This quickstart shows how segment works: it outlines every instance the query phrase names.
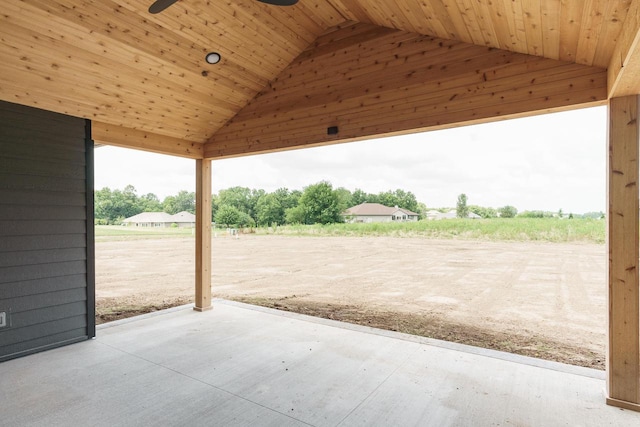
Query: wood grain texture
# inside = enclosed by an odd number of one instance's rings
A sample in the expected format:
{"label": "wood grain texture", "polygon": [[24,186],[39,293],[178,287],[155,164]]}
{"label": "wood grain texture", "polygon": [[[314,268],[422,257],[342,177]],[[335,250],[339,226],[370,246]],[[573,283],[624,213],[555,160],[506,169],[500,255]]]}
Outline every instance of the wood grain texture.
{"label": "wood grain texture", "polygon": [[[68,0],[8,0],[0,17],[0,98],[119,126],[202,143],[238,111],[325,29],[344,21],[344,16],[329,4],[316,7],[275,8],[255,1],[225,2],[178,2],[159,16],[147,13],[148,2],[141,0],[73,1]],[[203,57],[210,51],[218,51],[224,60],[217,66],[206,64]]]}
{"label": "wood grain texture", "polygon": [[[610,67],[610,85],[616,86],[615,95],[640,92],[637,16],[637,0],[592,0],[586,1],[554,0],[431,0],[426,2],[411,0],[308,0],[291,7],[275,7],[253,0],[218,2],[207,0],[179,1],[158,15],[148,14],[149,0],[5,0],[0,18],[0,99],[92,120],[112,126],[169,138],[179,146],[173,150],[166,144],[154,148],[168,154],[184,153],[184,142],[203,144],[210,140],[232,120],[245,114],[244,109],[286,70],[295,68],[295,62],[311,45],[320,53],[319,39],[338,58],[345,43],[355,42],[358,36],[352,34],[344,42],[327,43],[326,33],[345,35],[341,30],[355,23],[369,24],[380,30],[417,37],[437,38],[449,43],[470,45],[602,68]],[[371,86],[377,82],[365,80],[382,74],[372,67],[357,67],[365,73],[360,79]],[[220,52],[222,60],[217,66],[206,64],[203,57],[210,51]],[[349,59],[367,62],[373,52],[350,52],[364,57]],[[333,66],[339,76],[340,63],[325,61],[322,72]],[[299,75],[313,85],[313,72]],[[386,52],[391,57],[396,54],[393,44],[388,44]],[[381,68],[387,60],[375,64]],[[458,57],[461,65],[466,58]]]}
{"label": "wood grain texture", "polygon": [[396,29],[523,53],[571,61],[590,66],[606,67],[631,0],[596,0],[582,1],[560,0],[434,0],[427,2],[417,2],[409,0],[351,0],[341,2],[351,10],[358,21]]}
{"label": "wood grain texture", "polygon": [[196,224],[195,233],[196,237],[195,242],[195,311],[205,311],[212,308],[211,301],[211,261],[212,257],[211,244],[212,223],[211,218],[212,214],[211,199],[212,190],[211,161],[204,159],[198,159],[196,162]]}
{"label": "wood grain texture", "polygon": [[[326,33],[304,52],[279,76],[232,120],[212,138],[205,148],[205,157],[215,158],[317,144],[341,142],[376,136],[455,126],[466,123],[505,118],[529,112],[544,112],[585,104],[603,103],[606,99],[606,71],[602,69],[409,33],[356,23]],[[328,126],[339,126],[339,135],[327,135]]]}
{"label": "wood grain texture", "polygon": [[608,145],[609,151],[608,174],[608,253],[609,257],[608,270],[608,305],[607,392],[608,402],[615,405],[617,401],[640,405],[640,340],[639,239],[639,166],[638,162],[640,137],[640,124],[637,119],[640,109],[640,97],[635,96],[610,99],[609,110],[609,130]]}
{"label": "wood grain texture", "polygon": [[630,7],[623,27],[620,33],[609,64],[608,73],[609,97],[621,97],[640,93],[640,0],[634,0]]}
{"label": "wood grain texture", "polygon": [[121,127],[98,122],[93,122],[92,127],[92,137],[95,143],[99,143],[137,149],[195,159],[202,158],[203,154],[203,145],[198,143],[178,139],[162,135],[154,134],[148,132]]}

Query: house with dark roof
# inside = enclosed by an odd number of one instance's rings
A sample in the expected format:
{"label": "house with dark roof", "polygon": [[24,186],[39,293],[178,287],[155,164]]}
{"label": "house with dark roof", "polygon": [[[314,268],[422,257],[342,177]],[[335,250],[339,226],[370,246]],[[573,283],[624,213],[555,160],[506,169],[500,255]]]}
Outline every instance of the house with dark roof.
{"label": "house with dark roof", "polygon": [[385,222],[402,221],[417,221],[419,216],[418,214],[407,209],[397,207],[399,206],[390,207],[377,203],[368,203],[366,202],[350,208],[343,213],[346,222],[357,223]]}

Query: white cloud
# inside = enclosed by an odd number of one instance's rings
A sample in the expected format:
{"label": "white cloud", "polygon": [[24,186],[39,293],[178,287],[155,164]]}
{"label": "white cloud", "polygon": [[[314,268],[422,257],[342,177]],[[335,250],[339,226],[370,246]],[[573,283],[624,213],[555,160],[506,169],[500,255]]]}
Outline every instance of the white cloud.
{"label": "white cloud", "polygon": [[[214,192],[236,185],[273,191],[278,188],[300,189],[321,180],[328,180],[336,187],[359,188],[372,193],[400,188],[414,193],[419,200],[432,207],[455,205],[457,195],[464,192],[472,204],[497,207],[511,204],[522,210],[538,209],[555,211],[561,208],[566,212],[580,212],[605,210],[606,108],[593,108],[439,131],[316,148],[214,161],[212,166]],[[108,147],[96,150],[96,187],[122,188],[129,183],[135,186],[139,194],[154,192],[161,198],[183,189],[194,191],[194,161]]]}

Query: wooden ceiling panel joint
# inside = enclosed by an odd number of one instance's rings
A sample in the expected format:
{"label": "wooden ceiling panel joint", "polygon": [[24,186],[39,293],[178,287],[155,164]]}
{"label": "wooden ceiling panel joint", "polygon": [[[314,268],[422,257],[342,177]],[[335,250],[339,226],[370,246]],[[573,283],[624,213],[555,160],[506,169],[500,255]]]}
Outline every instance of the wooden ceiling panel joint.
{"label": "wooden ceiling panel joint", "polygon": [[611,58],[608,69],[608,96],[613,97],[640,94],[640,0],[634,0],[631,4]]}

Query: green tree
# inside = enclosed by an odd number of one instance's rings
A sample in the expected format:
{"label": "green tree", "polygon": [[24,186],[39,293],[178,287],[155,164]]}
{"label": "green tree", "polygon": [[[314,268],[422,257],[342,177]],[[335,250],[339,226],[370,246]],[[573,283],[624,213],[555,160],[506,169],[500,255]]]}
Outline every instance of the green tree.
{"label": "green tree", "polygon": [[389,191],[382,193],[378,194],[379,203],[390,207],[395,206],[417,212],[418,208],[418,203],[416,198],[414,194],[410,192],[405,191],[401,189],[397,189],[394,191]]}
{"label": "green tree", "polygon": [[106,223],[109,223],[110,216],[110,212],[112,208],[111,191],[109,187],[105,187],[100,190],[94,191],[94,215],[96,219],[106,221]]}
{"label": "green tree", "polygon": [[287,224],[305,224],[305,212],[303,206],[297,206],[285,210],[285,220]]}
{"label": "green tree", "polygon": [[281,201],[286,208],[290,207],[294,207],[298,206],[300,198],[302,197],[302,191],[298,190],[292,190],[289,195],[286,203]]}
{"label": "green tree", "polygon": [[248,204],[248,211],[245,212],[255,221],[257,221],[257,204],[261,197],[262,197],[266,194],[265,190],[261,189],[255,190],[257,189],[252,189],[250,193]]}
{"label": "green tree", "polygon": [[397,199],[394,194],[390,191],[385,191],[387,192],[382,192],[377,195],[377,203],[379,203],[386,206],[392,207],[397,205],[399,206],[397,202]]}
{"label": "green tree", "polygon": [[245,187],[236,186],[220,191],[217,198],[218,206],[225,205],[236,207],[238,210],[247,214],[257,221],[257,213],[256,209],[259,199],[267,193],[261,189],[258,190]]}
{"label": "green tree", "polygon": [[139,197],[138,202],[138,206],[141,208],[143,212],[162,212],[162,204],[159,199],[154,193],[148,193]]}
{"label": "green tree", "polygon": [[273,224],[279,225],[284,224],[285,218],[285,210],[275,192],[261,196],[256,205],[256,221],[259,226],[265,226]]}
{"label": "green tree", "polygon": [[412,192],[408,191],[407,192],[400,190],[396,190],[400,202],[399,206],[401,206],[417,213],[419,209],[419,204],[416,197]]}
{"label": "green tree", "polygon": [[350,207],[354,206],[353,201],[352,193],[347,189],[341,187],[334,190],[338,198],[340,212],[343,212]]}
{"label": "green tree", "polygon": [[251,204],[252,190],[246,187],[237,186],[222,190],[218,194],[218,201],[220,206],[225,205],[234,207],[242,212],[250,213],[251,209]]}
{"label": "green tree", "polygon": [[237,224],[239,227],[255,227],[256,223],[254,219],[248,214],[241,211],[240,216],[240,217]]}
{"label": "green tree", "polygon": [[426,204],[419,202],[418,205],[418,210],[415,212],[419,214],[419,218],[420,220],[426,218],[426,213],[428,209],[426,205]]}
{"label": "green tree", "polygon": [[280,188],[273,193],[277,198],[281,205],[284,210],[298,206],[298,202],[302,194],[301,191],[297,190],[290,191],[286,188]]}
{"label": "green tree", "polygon": [[95,217],[103,222],[111,224],[119,223],[123,219],[137,214],[143,212],[143,208],[140,206],[139,199],[136,193],[135,187],[128,185],[122,191],[117,189],[112,191],[107,187],[95,192],[94,197],[94,203]]}
{"label": "green tree", "polygon": [[219,207],[219,199],[217,195],[212,194],[211,201],[211,219],[214,223],[215,222],[215,218]]}
{"label": "green tree", "polygon": [[376,194],[368,193],[366,198],[366,202],[369,203],[379,203],[384,204],[380,197],[380,194]]}
{"label": "green tree", "polygon": [[463,193],[458,196],[456,210],[456,216],[459,218],[468,218],[469,210],[467,204],[467,198],[466,194]]}
{"label": "green tree", "polygon": [[476,205],[469,205],[468,208],[469,211],[483,218],[496,218],[497,216],[497,212],[494,208],[478,206]]}
{"label": "green tree", "polygon": [[514,218],[517,214],[517,209],[512,206],[508,205],[498,209],[501,218]]}
{"label": "green tree", "polygon": [[536,211],[525,211],[516,215],[519,217],[526,218],[539,218],[552,217],[553,215],[554,214],[543,212],[545,211],[538,210],[534,210]]}
{"label": "green tree", "polygon": [[368,198],[369,195],[367,193],[360,189],[355,189],[355,190],[352,194],[352,206],[360,205],[361,204],[369,201]]}
{"label": "green tree", "polygon": [[223,225],[229,227],[238,226],[241,221],[242,212],[234,206],[226,205],[221,205],[218,210],[215,219],[216,224]]}
{"label": "green tree", "polygon": [[195,193],[182,190],[175,196],[169,196],[164,199],[163,204],[163,208],[164,212],[171,214],[175,214],[184,211],[192,213],[195,213]]}
{"label": "green tree", "polygon": [[136,215],[144,210],[139,205],[135,187],[131,185],[127,185],[122,192],[116,190],[112,193],[116,201],[116,216],[125,218]]}
{"label": "green tree", "polygon": [[308,224],[318,223],[323,224],[342,222],[339,196],[333,189],[331,184],[325,180],[316,184],[311,185],[305,188],[298,205],[304,214],[304,219],[303,223]]}

